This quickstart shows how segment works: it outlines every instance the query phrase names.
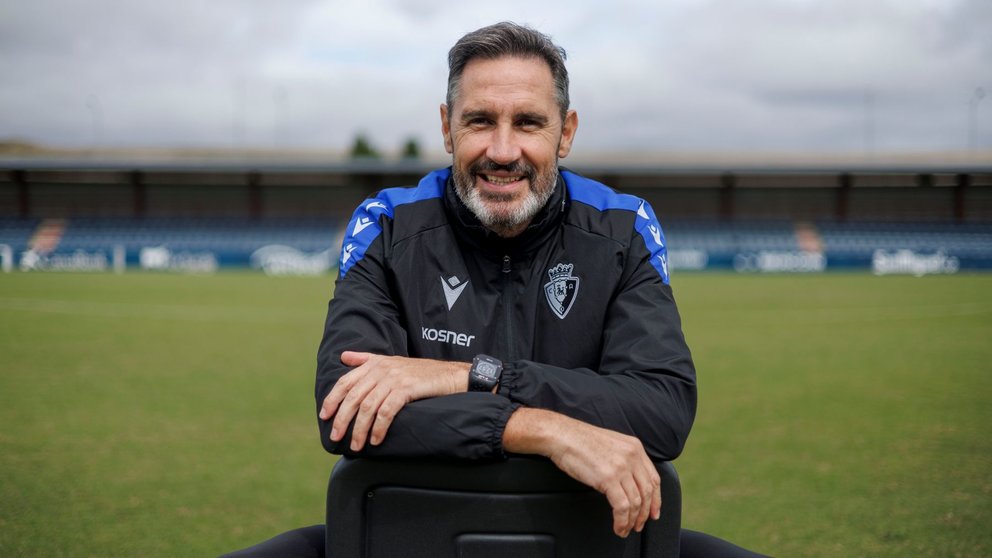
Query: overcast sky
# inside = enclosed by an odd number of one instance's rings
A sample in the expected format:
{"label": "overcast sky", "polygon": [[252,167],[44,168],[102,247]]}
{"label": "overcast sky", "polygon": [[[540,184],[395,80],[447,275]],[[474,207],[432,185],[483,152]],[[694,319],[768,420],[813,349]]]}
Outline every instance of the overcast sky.
{"label": "overcast sky", "polygon": [[978,87],[992,95],[992,0],[826,0],[504,1],[483,3],[416,0],[325,1],[305,0],[0,0],[0,136],[65,147],[83,146],[346,148],[357,132],[365,132],[381,150],[397,150],[406,137],[415,137],[427,150],[441,150],[438,109],[445,90],[447,49],[465,32],[503,19],[526,23],[551,35],[568,53],[573,105],[581,117],[575,150],[701,152],[880,152],[967,149],[972,128],[979,148],[992,149],[992,98],[979,99]]}

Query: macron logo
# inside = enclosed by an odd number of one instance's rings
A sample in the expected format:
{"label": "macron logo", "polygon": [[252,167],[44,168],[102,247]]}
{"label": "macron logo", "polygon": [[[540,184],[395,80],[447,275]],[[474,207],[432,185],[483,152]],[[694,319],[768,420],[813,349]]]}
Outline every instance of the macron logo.
{"label": "macron logo", "polygon": [[373,224],[373,220],[368,217],[360,217],[356,222],[351,236],[356,236],[362,231],[372,224]]}
{"label": "macron logo", "polygon": [[348,245],[344,247],[341,263],[342,266],[346,264],[349,260],[353,252],[357,247],[353,243],[349,243]]}
{"label": "macron logo", "polygon": [[440,277],[449,312],[453,306],[463,292],[469,281],[460,282],[457,276],[452,276],[447,279]]}
{"label": "macron logo", "polygon": [[651,235],[655,242],[659,246],[663,246],[661,238],[661,233],[659,228],[654,225],[649,225],[648,229]]}
{"label": "macron logo", "polygon": [[650,219],[648,215],[645,210],[645,202],[641,200],[639,207],[637,211],[637,215],[645,219]]}

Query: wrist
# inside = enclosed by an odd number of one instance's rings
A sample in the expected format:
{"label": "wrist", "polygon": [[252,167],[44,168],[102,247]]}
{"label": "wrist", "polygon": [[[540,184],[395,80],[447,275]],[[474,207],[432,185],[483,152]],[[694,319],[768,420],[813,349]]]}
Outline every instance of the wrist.
{"label": "wrist", "polygon": [[451,372],[449,376],[450,388],[449,394],[468,392],[468,377],[470,373],[470,363],[458,362],[451,362]]}
{"label": "wrist", "polygon": [[503,434],[502,442],[505,451],[522,454],[532,454],[550,457],[556,452],[561,439],[556,433],[562,428],[561,421],[566,417],[552,411],[525,407],[521,407],[514,411],[507,422]]}

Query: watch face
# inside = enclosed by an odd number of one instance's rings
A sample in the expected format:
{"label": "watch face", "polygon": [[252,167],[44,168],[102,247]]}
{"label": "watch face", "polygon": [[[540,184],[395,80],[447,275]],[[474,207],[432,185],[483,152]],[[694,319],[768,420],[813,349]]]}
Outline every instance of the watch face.
{"label": "watch face", "polygon": [[475,370],[477,374],[485,376],[489,378],[495,378],[499,370],[497,366],[491,362],[483,361],[479,361],[476,366]]}

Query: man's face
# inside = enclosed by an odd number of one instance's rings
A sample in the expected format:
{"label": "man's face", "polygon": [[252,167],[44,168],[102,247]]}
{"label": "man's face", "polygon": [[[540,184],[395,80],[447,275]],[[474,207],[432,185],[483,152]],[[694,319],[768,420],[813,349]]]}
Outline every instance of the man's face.
{"label": "man's face", "polygon": [[523,231],[551,195],[557,179],[557,159],[568,155],[577,125],[577,115],[569,110],[563,123],[556,99],[552,74],[546,63],[538,58],[503,57],[493,60],[475,59],[465,66],[453,107],[441,106],[442,131],[447,151],[453,155],[453,179],[458,196],[485,226],[504,237],[514,236]]}

